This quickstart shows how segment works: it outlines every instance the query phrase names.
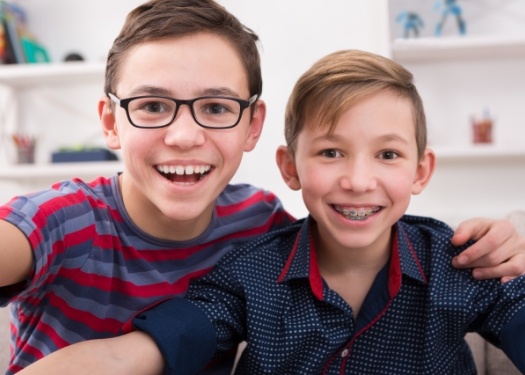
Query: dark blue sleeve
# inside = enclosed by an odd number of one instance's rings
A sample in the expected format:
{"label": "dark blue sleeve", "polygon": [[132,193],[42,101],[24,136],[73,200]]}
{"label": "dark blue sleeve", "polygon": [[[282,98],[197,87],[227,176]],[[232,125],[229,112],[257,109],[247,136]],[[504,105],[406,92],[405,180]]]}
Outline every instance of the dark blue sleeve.
{"label": "dark blue sleeve", "polygon": [[216,334],[213,326],[206,315],[196,306],[181,298],[175,298],[162,303],[137,315],[132,322],[134,328],[145,332],[153,338],[160,350],[165,360],[164,375],[176,375],[195,374],[207,364],[214,355],[216,348]]}
{"label": "dark blue sleeve", "polygon": [[522,308],[501,331],[501,348],[520,371],[520,372],[525,374],[525,308]]}

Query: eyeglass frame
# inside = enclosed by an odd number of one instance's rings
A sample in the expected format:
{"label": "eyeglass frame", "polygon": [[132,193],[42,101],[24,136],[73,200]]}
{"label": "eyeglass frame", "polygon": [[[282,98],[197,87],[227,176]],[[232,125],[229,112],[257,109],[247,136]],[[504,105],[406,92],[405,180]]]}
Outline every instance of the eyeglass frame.
{"label": "eyeglass frame", "polygon": [[[178,111],[182,105],[187,105],[190,109],[190,111],[195,122],[200,126],[207,129],[231,129],[238,125],[243,115],[245,109],[246,109],[256,102],[259,96],[257,93],[247,100],[233,97],[212,95],[213,96],[204,96],[186,100],[178,99],[172,97],[159,95],[145,95],[126,98],[122,99],[118,98],[115,94],[109,92],[105,94],[117,105],[125,110],[128,119],[131,125],[137,128],[144,129],[157,129],[170,126],[176,118]],[[167,99],[172,101],[177,105],[172,118],[167,124],[158,126],[141,126],[134,123],[131,118],[128,107],[130,102],[136,99],[140,99],[143,98],[154,98]],[[212,98],[226,99],[236,101],[240,106],[240,112],[237,120],[233,125],[222,127],[217,127],[204,125],[199,122],[195,114],[193,104],[197,101],[203,99],[214,99]]]}

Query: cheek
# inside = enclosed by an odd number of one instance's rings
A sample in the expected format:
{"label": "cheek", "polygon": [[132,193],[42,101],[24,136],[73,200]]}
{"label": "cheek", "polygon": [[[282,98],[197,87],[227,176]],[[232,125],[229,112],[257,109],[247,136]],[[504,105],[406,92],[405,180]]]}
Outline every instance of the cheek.
{"label": "cheek", "polygon": [[162,137],[154,129],[126,129],[126,131],[120,131],[119,137],[123,152],[131,158],[145,158],[145,155],[153,153],[160,148],[159,145],[163,143]]}
{"label": "cheek", "polygon": [[400,173],[394,175],[387,181],[385,181],[388,187],[387,190],[389,194],[394,201],[401,202],[409,202],[411,197],[412,193],[413,182],[415,177],[413,175],[409,175]]}
{"label": "cheek", "polygon": [[223,163],[227,164],[230,163],[238,166],[242,159],[246,144],[246,137],[244,133],[235,132],[229,133],[222,133],[216,132],[208,135],[208,143],[213,145],[213,147],[220,156]]}
{"label": "cheek", "polygon": [[335,190],[338,179],[332,171],[328,168],[324,168],[313,163],[302,167],[298,172],[300,182],[303,195],[321,197]]}

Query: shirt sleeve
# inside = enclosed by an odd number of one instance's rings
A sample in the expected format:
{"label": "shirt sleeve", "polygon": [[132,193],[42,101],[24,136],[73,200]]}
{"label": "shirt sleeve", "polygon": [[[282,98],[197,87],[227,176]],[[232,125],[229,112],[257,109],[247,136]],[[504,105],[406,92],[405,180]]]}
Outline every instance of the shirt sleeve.
{"label": "shirt sleeve", "polygon": [[216,348],[215,330],[207,316],[197,307],[188,301],[181,298],[174,298],[158,305],[137,315],[132,322],[134,328],[145,332],[153,338],[160,350],[165,360],[164,375],[187,375],[194,374],[204,367],[213,356]]}
{"label": "shirt sleeve", "polygon": [[523,307],[518,314],[501,330],[501,348],[518,369],[523,373],[525,373],[525,339],[524,341],[525,333],[525,310]]}
{"label": "shirt sleeve", "polygon": [[493,300],[487,299],[490,307],[486,311],[486,315],[483,323],[478,331],[483,337],[496,346],[502,349],[509,358],[523,374],[525,371],[525,339],[525,276],[521,276],[503,284],[499,284],[490,295],[494,296]]}
{"label": "shirt sleeve", "polygon": [[223,257],[212,271],[207,275],[199,279],[192,281],[185,298],[176,298],[158,305],[138,315],[132,322],[134,328],[148,333],[154,340],[161,351],[165,361],[165,375],[193,374],[204,367],[211,359],[231,351],[244,338],[245,304],[241,284],[235,276],[236,272],[237,262],[242,253],[234,249]]}

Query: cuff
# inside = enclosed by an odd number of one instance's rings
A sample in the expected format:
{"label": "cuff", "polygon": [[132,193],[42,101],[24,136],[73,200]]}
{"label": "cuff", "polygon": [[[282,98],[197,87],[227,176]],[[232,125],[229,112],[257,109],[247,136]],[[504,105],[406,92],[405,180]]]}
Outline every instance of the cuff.
{"label": "cuff", "polygon": [[205,366],[213,356],[216,350],[216,335],[214,327],[204,312],[191,303],[181,298],[175,298],[162,303],[137,315],[132,322],[134,328],[145,332],[153,338],[164,357],[165,365],[164,375],[194,374]]}

